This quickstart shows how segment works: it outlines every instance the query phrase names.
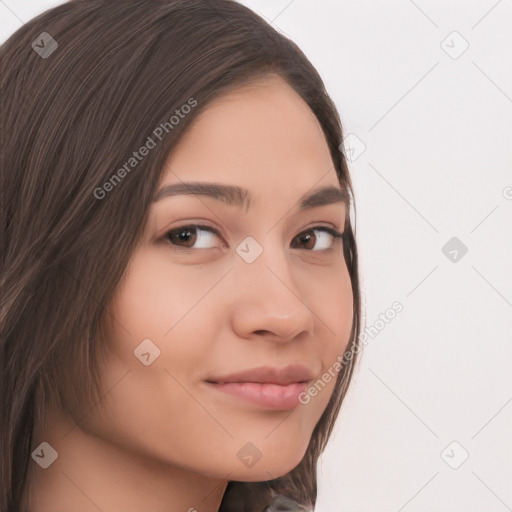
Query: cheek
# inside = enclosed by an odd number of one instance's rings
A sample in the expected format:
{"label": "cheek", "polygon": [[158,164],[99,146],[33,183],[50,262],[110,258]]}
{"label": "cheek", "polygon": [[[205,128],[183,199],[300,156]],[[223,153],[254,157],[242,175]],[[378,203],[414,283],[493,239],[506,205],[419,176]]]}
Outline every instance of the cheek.
{"label": "cheek", "polygon": [[322,297],[320,303],[324,305],[322,311],[326,315],[322,319],[325,323],[324,327],[326,335],[322,353],[322,373],[319,384],[314,387],[319,391],[314,400],[320,408],[325,408],[333,391],[341,369],[340,362],[350,340],[353,318],[353,293],[349,274],[346,268],[343,273],[329,285],[328,290]]}
{"label": "cheek", "polygon": [[350,340],[353,318],[353,297],[352,286],[346,266],[343,270],[329,273],[329,278],[317,279],[307,292],[310,300],[309,304],[315,316],[318,347],[318,353],[322,362],[322,370],[316,381],[313,381],[301,399],[302,404],[308,411],[309,418],[318,420],[326,408],[331,397],[343,366],[340,362]]}
{"label": "cheek", "polygon": [[128,331],[131,340],[148,338],[166,340],[172,336],[171,331],[183,321],[190,323],[190,319],[197,305],[220,277],[213,271],[202,272],[187,266],[182,267],[169,265],[164,251],[141,250],[134,255],[128,270],[121,283],[109,310],[111,314],[116,332],[125,338]]}
{"label": "cheek", "polygon": [[317,305],[314,311],[316,318],[317,331],[325,333],[322,337],[322,348],[324,364],[332,365],[337,356],[343,353],[348,344],[353,320],[353,291],[348,271],[345,266],[340,272],[330,274],[329,278],[323,281],[323,286],[314,286],[311,290],[312,304]]}
{"label": "cheek", "polygon": [[[163,252],[140,249],[133,257],[126,273],[109,308],[108,327],[105,341],[109,348],[109,363],[104,369],[106,388],[129,370],[129,380],[137,388],[130,391],[134,397],[141,397],[141,403],[146,401],[148,410],[153,402],[144,397],[153,397],[155,406],[162,400],[172,394],[176,384],[170,374],[180,381],[195,376],[201,369],[197,361],[203,361],[209,342],[208,332],[212,330],[208,318],[213,322],[215,305],[205,296],[219,278],[218,273],[206,270],[202,272],[190,267],[172,269]],[[190,396],[173,396],[173,403],[179,403],[181,398],[190,400]]]}

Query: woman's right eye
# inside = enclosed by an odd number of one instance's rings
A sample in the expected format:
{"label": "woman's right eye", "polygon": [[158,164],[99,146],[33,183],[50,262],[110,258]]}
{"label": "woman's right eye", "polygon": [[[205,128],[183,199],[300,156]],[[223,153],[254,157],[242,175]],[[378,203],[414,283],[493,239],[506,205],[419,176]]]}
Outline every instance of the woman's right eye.
{"label": "woman's right eye", "polygon": [[214,239],[217,238],[221,238],[219,233],[214,229],[208,226],[202,225],[196,225],[186,225],[175,228],[166,233],[165,238],[172,244],[178,247],[189,249],[207,249],[216,247]]}

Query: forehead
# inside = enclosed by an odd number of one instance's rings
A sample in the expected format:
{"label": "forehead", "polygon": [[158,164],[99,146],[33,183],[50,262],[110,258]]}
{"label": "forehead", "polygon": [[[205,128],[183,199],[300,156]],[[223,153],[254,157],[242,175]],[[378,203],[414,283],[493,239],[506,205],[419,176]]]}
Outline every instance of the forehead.
{"label": "forehead", "polygon": [[202,110],[169,156],[162,180],[166,184],[187,180],[229,183],[241,185],[254,191],[255,195],[276,192],[283,193],[283,188],[300,193],[313,186],[321,179],[321,185],[339,185],[325,137],[317,119],[307,104],[284,79],[275,74],[240,87],[214,100]]}

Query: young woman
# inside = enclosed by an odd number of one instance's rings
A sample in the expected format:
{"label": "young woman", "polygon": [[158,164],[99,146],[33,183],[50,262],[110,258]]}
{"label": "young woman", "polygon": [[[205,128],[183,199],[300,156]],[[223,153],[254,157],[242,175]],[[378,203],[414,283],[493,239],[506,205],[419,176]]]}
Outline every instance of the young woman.
{"label": "young woman", "polygon": [[21,27],[1,48],[3,141],[2,170],[3,216],[2,220],[1,413],[1,511],[56,512],[179,512],[314,510],[317,490],[316,463],[328,440],[354,370],[360,329],[360,305],[356,243],[350,217],[351,184],[343,151],[341,122],[317,72],[297,46],[244,6],[229,0],[176,0],[138,1],[74,0],[48,11]]}

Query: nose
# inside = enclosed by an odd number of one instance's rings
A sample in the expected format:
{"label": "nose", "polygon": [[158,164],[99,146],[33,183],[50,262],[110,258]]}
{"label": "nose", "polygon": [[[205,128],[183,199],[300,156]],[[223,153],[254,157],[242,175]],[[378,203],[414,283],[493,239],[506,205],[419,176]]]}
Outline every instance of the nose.
{"label": "nose", "polygon": [[307,298],[301,294],[299,276],[294,277],[286,260],[286,256],[272,257],[267,250],[258,259],[250,264],[240,260],[234,276],[236,291],[233,296],[233,306],[231,318],[233,331],[240,337],[248,339],[257,336],[263,336],[274,341],[290,341],[301,335],[312,335],[315,324],[315,316],[307,302]]}

